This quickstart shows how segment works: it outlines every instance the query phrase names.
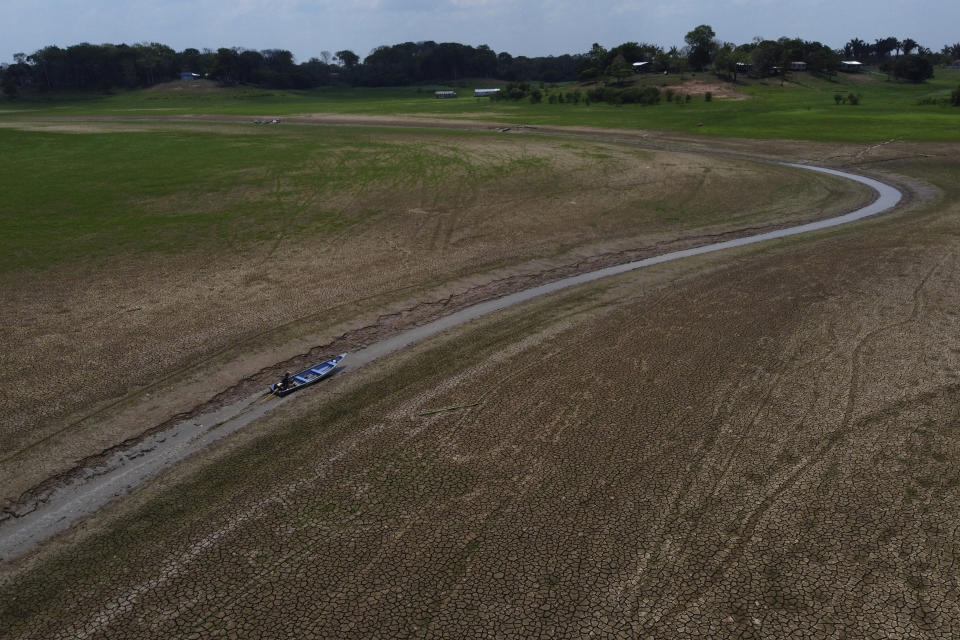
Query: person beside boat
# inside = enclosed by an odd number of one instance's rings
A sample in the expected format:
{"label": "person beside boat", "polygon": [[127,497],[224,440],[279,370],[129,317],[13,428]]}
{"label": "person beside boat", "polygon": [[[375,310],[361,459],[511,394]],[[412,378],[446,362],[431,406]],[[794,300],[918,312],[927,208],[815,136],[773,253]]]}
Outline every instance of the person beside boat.
{"label": "person beside boat", "polygon": [[284,396],[292,392],[310,385],[330,375],[340,362],[347,354],[343,353],[323,363],[302,371],[297,374],[292,374],[288,371],[284,373],[283,378],[277,383],[270,385],[269,390],[270,395]]}

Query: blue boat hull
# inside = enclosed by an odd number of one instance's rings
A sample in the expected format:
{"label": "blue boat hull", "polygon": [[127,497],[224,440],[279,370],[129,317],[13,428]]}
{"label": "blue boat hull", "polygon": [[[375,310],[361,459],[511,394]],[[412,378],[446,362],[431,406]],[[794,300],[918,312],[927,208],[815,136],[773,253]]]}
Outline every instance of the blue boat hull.
{"label": "blue boat hull", "polygon": [[316,383],[332,374],[346,354],[341,354],[333,358],[320,364],[304,370],[290,376],[288,385],[284,386],[280,383],[274,384],[270,386],[270,392],[280,397],[288,395],[296,391]]}

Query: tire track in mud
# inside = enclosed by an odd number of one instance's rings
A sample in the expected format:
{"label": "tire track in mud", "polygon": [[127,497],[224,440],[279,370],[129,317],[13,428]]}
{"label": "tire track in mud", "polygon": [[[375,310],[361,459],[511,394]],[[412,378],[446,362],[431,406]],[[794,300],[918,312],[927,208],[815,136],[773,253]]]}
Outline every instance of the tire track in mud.
{"label": "tire track in mud", "polygon": [[[858,341],[851,355],[851,369],[849,389],[841,423],[837,428],[824,436],[825,441],[812,455],[776,486],[773,492],[764,497],[745,520],[737,533],[732,536],[730,544],[717,554],[716,567],[706,580],[702,582],[687,601],[694,601],[720,581],[729,566],[736,563],[746,550],[755,531],[766,515],[782,497],[795,487],[812,468],[821,462],[849,435],[860,389],[862,371],[861,356],[865,348],[883,334],[911,324],[918,318],[924,305],[923,290],[932,275],[940,268],[951,254],[947,253],[923,276],[912,294],[913,307],[907,319],[887,324],[870,331]],[[687,603],[679,603],[659,617],[649,618],[643,627],[648,628],[683,612],[687,607]]]}
{"label": "tire track in mud", "polygon": [[[835,170],[792,163],[779,163],[786,166],[839,176],[871,187],[878,195],[874,202],[848,214],[806,223],[770,225],[657,243],[651,246],[592,256],[574,263],[534,273],[511,276],[473,287],[438,300],[418,303],[408,308],[379,316],[373,324],[346,332],[332,342],[314,347],[305,354],[259,370],[190,410],[173,416],[136,436],[79,461],[69,470],[42,482],[13,499],[7,498],[0,511],[0,560],[5,560],[2,548],[13,544],[3,528],[5,522],[27,516],[52,499],[57,490],[90,475],[93,470],[126,451],[185,422],[249,400],[251,393],[261,390],[284,369],[302,368],[331,353],[357,350],[396,339],[404,346],[401,336],[419,331],[421,335],[433,335],[422,328],[433,324],[435,333],[449,327],[440,326],[444,320],[452,326],[547,293],[660,263],[837,226],[885,211],[897,205],[904,195],[896,188],[876,180]],[[61,518],[54,533],[47,533],[44,538],[66,528],[72,521],[63,524]],[[102,412],[95,412],[76,424],[84,422]],[[286,327],[304,320],[299,318],[288,322]],[[111,405],[116,406],[128,400],[124,398]]]}

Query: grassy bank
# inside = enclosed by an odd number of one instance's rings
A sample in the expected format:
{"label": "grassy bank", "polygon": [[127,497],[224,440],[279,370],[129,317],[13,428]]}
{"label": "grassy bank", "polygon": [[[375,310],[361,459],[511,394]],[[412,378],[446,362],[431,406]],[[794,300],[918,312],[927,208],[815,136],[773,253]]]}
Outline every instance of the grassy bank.
{"label": "grassy bank", "polygon": [[[655,106],[591,104],[506,103],[471,97],[475,82],[457,88],[461,97],[454,100],[435,100],[430,87],[327,89],[308,91],[285,91],[248,88],[185,87],[175,84],[156,89],[105,96],[61,96],[47,100],[0,103],[0,119],[28,116],[79,116],[102,115],[149,116],[204,114],[283,115],[313,113],[454,118],[551,125],[619,127],[680,131],[714,136],[867,142],[894,139],[921,141],[960,141],[960,109],[919,102],[944,98],[960,84],[960,70],[938,70],[935,79],[919,85],[890,81],[882,74],[840,74],[832,78],[822,78],[805,73],[794,73],[782,86],[778,79],[740,81],[731,87],[742,99],[716,99],[706,103],[702,88],[690,87],[695,97],[688,103],[665,102]],[[639,78],[638,83],[677,88],[685,82],[718,83],[717,78],[707,73],[677,77],[649,76]],[[835,104],[835,93],[859,95],[859,105]]]}
{"label": "grassy bank", "polygon": [[429,144],[411,136],[392,140],[382,131],[299,128],[295,131],[249,127],[242,130],[208,127],[206,131],[174,124],[161,131],[111,131],[109,127],[86,129],[86,135],[0,129],[0,172],[8,178],[0,208],[4,231],[0,245],[0,273],[25,267],[42,268],[74,259],[96,260],[108,255],[183,252],[202,247],[213,250],[235,248],[285,235],[326,236],[380,214],[377,195],[391,189],[448,189],[457,180],[472,188],[507,174],[537,171],[537,158],[503,155],[495,163],[462,154],[442,133],[432,134]]}
{"label": "grassy bank", "polygon": [[[567,221],[573,215],[587,230],[615,236],[645,231],[683,230],[718,223],[760,222],[796,201],[821,208],[823,194],[809,196],[811,178],[780,170],[766,177],[728,167],[692,167],[684,159],[655,158],[643,150],[592,143],[509,138],[482,132],[315,126],[258,126],[250,124],[185,123],[47,122],[18,123],[31,129],[0,128],[0,170],[7,183],[0,206],[0,275],[22,269],[43,269],[77,260],[102,265],[109,257],[181,254],[193,251],[238,251],[287,239],[329,238],[382,217],[385,224],[402,224],[411,209],[461,212],[468,207],[510,209],[519,201],[538,208],[558,207],[548,218]],[[534,233],[535,219],[528,215],[509,223]],[[728,187],[734,183],[740,191],[735,196]],[[756,190],[766,185],[772,196]]]}

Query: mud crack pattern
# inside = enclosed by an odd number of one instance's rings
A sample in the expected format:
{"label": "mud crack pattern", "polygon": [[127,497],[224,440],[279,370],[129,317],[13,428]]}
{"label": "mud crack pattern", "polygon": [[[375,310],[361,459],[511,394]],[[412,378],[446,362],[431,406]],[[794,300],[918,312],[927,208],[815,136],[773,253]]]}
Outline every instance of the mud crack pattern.
{"label": "mud crack pattern", "polygon": [[378,378],[301,405],[300,415],[281,416],[287,426],[170,490],[91,540],[0,584],[0,636],[20,638],[169,638],[570,637],[681,638],[951,638],[960,634],[960,592],[956,561],[960,513],[960,257],[951,241],[956,218],[933,218],[916,234],[906,224],[885,235],[852,235],[741,261],[729,267],[653,288],[641,273],[515,311],[402,357]]}

